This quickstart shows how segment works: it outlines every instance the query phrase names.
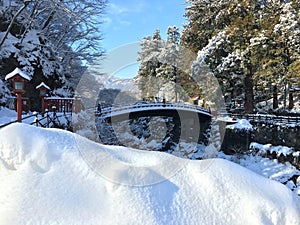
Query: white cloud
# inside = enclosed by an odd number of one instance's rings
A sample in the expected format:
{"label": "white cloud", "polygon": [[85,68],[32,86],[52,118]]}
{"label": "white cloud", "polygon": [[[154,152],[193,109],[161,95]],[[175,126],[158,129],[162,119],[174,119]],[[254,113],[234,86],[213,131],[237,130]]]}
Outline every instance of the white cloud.
{"label": "white cloud", "polygon": [[111,27],[115,30],[118,30],[120,27],[129,26],[132,24],[131,18],[132,20],[132,14],[136,14],[143,13],[147,7],[147,5],[145,1],[137,0],[131,1],[133,0],[127,0],[120,2],[114,1],[108,4],[107,12],[107,16],[104,20],[106,29],[107,27]]}
{"label": "white cloud", "polygon": [[108,6],[108,12],[112,15],[118,15],[128,12],[129,10],[128,8],[123,6],[112,3],[109,3]]}
{"label": "white cloud", "polygon": [[126,0],[121,3],[109,3],[108,6],[108,12],[112,15],[117,15],[129,13],[141,13],[145,11],[148,7],[149,5],[146,1],[140,0]]}

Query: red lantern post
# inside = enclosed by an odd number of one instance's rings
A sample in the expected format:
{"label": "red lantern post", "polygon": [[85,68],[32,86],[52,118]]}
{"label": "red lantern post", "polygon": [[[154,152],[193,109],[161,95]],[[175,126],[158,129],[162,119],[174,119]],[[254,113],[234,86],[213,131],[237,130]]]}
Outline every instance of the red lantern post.
{"label": "red lantern post", "polygon": [[22,99],[21,95],[25,93],[24,87],[24,83],[30,81],[30,77],[18,68],[15,69],[15,70],[5,76],[5,80],[9,80],[12,83],[13,89],[12,93],[16,95],[17,97],[17,118],[18,122],[22,122]]}

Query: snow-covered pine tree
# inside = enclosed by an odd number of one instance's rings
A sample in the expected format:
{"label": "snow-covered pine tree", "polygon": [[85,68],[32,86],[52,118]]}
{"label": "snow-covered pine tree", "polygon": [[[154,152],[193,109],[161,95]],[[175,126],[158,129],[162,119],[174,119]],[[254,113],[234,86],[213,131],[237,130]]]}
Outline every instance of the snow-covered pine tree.
{"label": "snow-covered pine tree", "polygon": [[[139,60],[142,62],[136,79],[144,97],[151,98],[158,97],[162,99],[164,98],[169,101],[187,100],[185,92],[182,85],[183,83],[187,88],[187,84],[190,78],[185,71],[182,70],[183,66],[182,59],[185,52],[180,47],[180,35],[179,28],[175,26],[170,26],[167,30],[167,40],[162,40],[159,31],[154,32],[153,36],[147,37],[141,42],[142,50],[139,54]],[[191,61],[189,65],[191,65]]]}
{"label": "snow-covered pine tree", "polygon": [[159,59],[162,64],[157,70],[157,76],[162,82],[160,89],[160,97],[164,97],[169,100],[177,102],[179,97],[178,94],[180,90],[177,84],[180,71],[178,67],[179,55],[179,43],[180,37],[179,28],[175,26],[170,26],[167,30],[167,41],[164,41],[164,47],[161,52]]}
{"label": "snow-covered pine tree", "polygon": [[[182,43],[193,51],[198,51],[198,60],[205,62],[210,68],[218,79],[222,87],[224,94],[232,99],[243,95],[244,100],[245,110],[248,113],[254,110],[254,100],[259,101],[270,96],[269,90],[273,89],[275,94],[278,83],[279,77],[283,77],[290,83],[296,83],[299,78],[298,72],[299,68],[299,5],[296,0],[280,1],[244,0],[239,1],[187,0],[188,4],[185,15],[188,21],[183,32],[182,39]],[[270,83],[276,85],[270,88]],[[277,99],[276,94],[272,95]]]}
{"label": "snow-covered pine tree", "polygon": [[[259,62],[260,66],[255,75],[257,82],[256,86],[261,92],[265,92],[265,99],[273,97],[273,109],[277,109],[279,106],[279,93],[281,92],[283,97],[284,107],[286,109],[286,99],[288,95],[288,91],[292,85],[297,85],[297,79],[299,82],[299,68],[292,66],[298,63],[300,58],[299,55],[300,48],[299,41],[299,33],[300,35],[299,26],[299,6],[291,1],[286,2],[270,2],[263,10],[264,13],[261,15],[266,15],[262,21],[262,38],[257,38],[253,42],[259,52],[260,57]],[[293,107],[292,94],[290,94],[290,109]]]}
{"label": "snow-covered pine tree", "polygon": [[187,4],[185,16],[189,22],[186,24],[184,24],[184,29],[182,33],[181,41],[183,46],[187,47],[192,51],[196,53],[203,48],[208,44],[210,39],[219,31],[227,27],[229,22],[227,14],[228,14],[227,9],[232,1],[224,0],[187,0],[186,2]]}
{"label": "snow-covered pine tree", "polygon": [[[280,57],[282,68],[283,91],[283,95],[284,109],[288,108],[291,109],[293,108],[293,95],[289,91],[293,85],[300,82],[300,72],[299,68],[300,60],[300,11],[300,6],[298,1],[292,0],[282,4],[279,20],[275,26],[273,31],[277,45],[277,50],[281,52],[277,55]],[[287,108],[287,98],[289,96],[289,105]]]}
{"label": "snow-covered pine tree", "polygon": [[159,91],[159,84],[156,79],[157,75],[157,70],[162,64],[160,61],[160,56],[164,43],[160,35],[160,31],[156,30],[152,36],[145,37],[141,42],[141,51],[139,52],[139,56],[138,60],[141,62],[140,66],[136,80],[138,82],[138,86],[142,93],[142,96],[146,98],[151,98],[158,97],[157,94]]}

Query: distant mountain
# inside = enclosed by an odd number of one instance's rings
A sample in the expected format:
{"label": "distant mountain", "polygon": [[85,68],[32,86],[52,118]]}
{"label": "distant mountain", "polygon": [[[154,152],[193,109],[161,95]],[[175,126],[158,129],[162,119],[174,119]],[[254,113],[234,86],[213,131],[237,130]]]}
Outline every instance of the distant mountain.
{"label": "distant mountain", "polygon": [[97,83],[99,83],[101,89],[99,93],[99,99],[101,102],[105,102],[108,104],[119,104],[123,105],[132,104],[139,100],[142,100],[141,95],[136,84],[135,85],[134,79],[121,79],[113,76],[105,75],[96,75],[94,74],[95,79]]}
{"label": "distant mountain", "polygon": [[111,75],[100,75],[94,74],[95,80],[102,86],[107,89],[112,89],[127,90],[138,91],[137,85],[135,84],[133,79],[123,79],[115,77]]}

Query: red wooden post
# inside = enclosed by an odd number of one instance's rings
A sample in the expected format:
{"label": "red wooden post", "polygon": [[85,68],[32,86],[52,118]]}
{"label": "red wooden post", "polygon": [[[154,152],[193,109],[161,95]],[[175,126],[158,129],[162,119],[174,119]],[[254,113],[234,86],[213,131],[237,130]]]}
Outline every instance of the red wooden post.
{"label": "red wooden post", "polygon": [[18,122],[22,122],[22,100],[21,93],[16,93],[17,97],[17,105],[16,103],[17,107],[17,120]]}

